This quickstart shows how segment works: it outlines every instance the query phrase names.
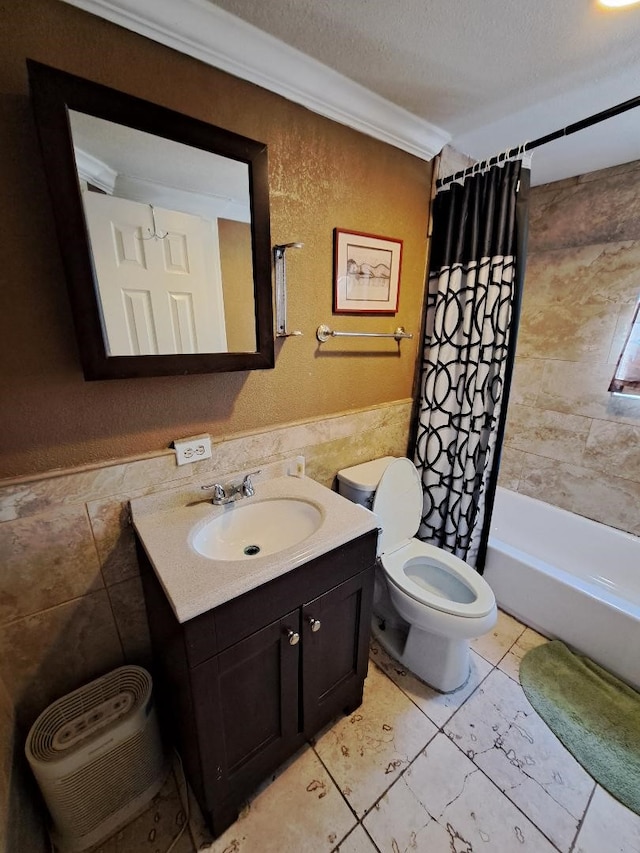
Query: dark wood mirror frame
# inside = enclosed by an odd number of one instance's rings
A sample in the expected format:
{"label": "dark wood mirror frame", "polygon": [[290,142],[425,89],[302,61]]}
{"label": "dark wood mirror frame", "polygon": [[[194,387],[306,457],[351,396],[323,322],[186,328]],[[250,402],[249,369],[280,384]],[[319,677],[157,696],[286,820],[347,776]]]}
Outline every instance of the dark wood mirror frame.
{"label": "dark wood mirror frame", "polygon": [[[84,375],[87,380],[127,378],[274,368],[274,348],[267,146],[263,144],[161,106],[27,59],[31,96],[48,185],[52,199],[56,228],[61,250]],[[68,110],[75,110],[236,160],[248,165],[251,206],[252,253],[254,281],[256,352],[245,352],[126,356],[108,356],[106,347],[89,240],[74,157]]]}

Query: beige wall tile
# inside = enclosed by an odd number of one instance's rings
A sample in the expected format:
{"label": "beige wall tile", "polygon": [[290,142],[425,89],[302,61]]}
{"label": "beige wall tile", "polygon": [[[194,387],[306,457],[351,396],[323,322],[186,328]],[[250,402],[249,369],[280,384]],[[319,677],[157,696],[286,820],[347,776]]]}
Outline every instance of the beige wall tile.
{"label": "beige wall tile", "polygon": [[303,451],[307,461],[307,473],[311,477],[329,488],[336,487],[336,475],[340,469],[383,456],[405,456],[407,452],[407,427],[401,423],[382,428],[374,429],[326,443],[321,446],[307,448]]}
{"label": "beige wall tile", "polygon": [[30,726],[40,712],[55,699],[123,663],[122,649],[105,589],[10,623],[0,628],[0,677],[4,682],[16,707],[18,720],[22,727]]}
{"label": "beige wall tile", "polygon": [[15,732],[15,724],[13,704],[3,682],[0,679],[0,839],[7,837],[7,825],[10,818],[10,801],[12,782],[12,772],[14,760]]}
{"label": "beige wall tile", "polygon": [[524,304],[518,340],[518,356],[526,358],[542,358],[595,363],[602,363],[607,360],[617,326],[617,314],[606,304],[594,303],[577,307],[568,305],[546,306],[539,303],[535,305]]}
{"label": "beige wall tile", "polygon": [[581,464],[591,421],[587,418],[525,406],[514,405],[509,407],[505,439],[505,443],[510,448],[554,459]]}
{"label": "beige wall tile", "polygon": [[0,623],[33,613],[83,595],[104,586],[85,507],[62,507],[53,512],[4,523],[0,527]]}
{"label": "beige wall tile", "polygon": [[[578,176],[577,183],[584,183],[592,181],[605,181],[609,178],[633,172],[640,171],[640,160],[635,160],[630,162],[598,170]],[[630,176],[633,181],[637,178],[634,176]]]}
{"label": "beige wall tile", "polygon": [[126,662],[148,667],[152,661],[151,646],[144,595],[140,577],[136,577],[113,585],[108,588],[108,593],[117,629],[121,640]]}
{"label": "beige wall tile", "polygon": [[[613,373],[613,368],[617,365],[624,346],[628,338],[632,324],[636,309],[636,304],[629,303],[619,307],[617,320],[607,361],[611,364]],[[640,299],[640,285],[638,288],[638,295]]]}
{"label": "beige wall tile", "polygon": [[529,245],[530,250],[625,240],[640,240],[640,173],[636,170],[620,174],[612,174],[606,180],[582,181],[572,186],[560,186],[548,185],[537,200],[535,187],[532,196]]}
{"label": "beige wall tile", "polygon": [[533,253],[528,259],[524,289],[524,308],[535,304],[547,309],[557,305],[580,306],[592,303],[636,303],[638,292],[637,270],[640,263],[640,240],[605,244],[592,243],[586,246],[570,247]]}
{"label": "beige wall tile", "polygon": [[593,421],[586,444],[583,460],[585,467],[593,468],[603,472],[640,483],[640,425],[634,426],[628,424],[610,423],[603,421]]}
{"label": "beige wall tile", "polygon": [[542,377],[545,365],[545,360],[541,358],[531,358],[521,357],[516,360],[509,400],[509,405],[516,404],[535,406],[542,381]]}
{"label": "beige wall tile", "polygon": [[0,818],[0,848],[3,853],[50,853],[51,848],[45,827],[46,818],[36,786],[35,781],[24,757],[22,735],[17,733],[10,776],[6,778],[0,792],[6,811],[5,815]]}
{"label": "beige wall tile", "polygon": [[572,509],[576,513],[630,533],[640,536],[640,516],[637,509],[640,504],[640,483],[600,472],[596,476],[590,471],[591,478],[590,485],[576,484]]}
{"label": "beige wall tile", "polygon": [[[626,337],[640,290],[640,160],[532,190],[529,251],[520,334],[517,348],[515,392],[508,416],[505,466],[500,477],[501,485],[509,481],[521,492],[625,530],[636,531],[639,523],[632,508],[637,498],[639,460],[636,449],[640,427],[640,398],[613,396],[607,390]],[[533,358],[543,365],[541,381],[529,372]],[[523,455],[513,462],[520,480],[515,477],[509,454],[519,450]]]}
{"label": "beige wall tile", "polygon": [[107,465],[91,470],[82,470],[6,485],[0,488],[0,522],[42,512],[59,505],[84,503],[88,501],[151,487],[173,480],[189,479],[193,474],[193,466],[176,466],[174,453],[116,464]]}
{"label": "beige wall tile", "polygon": [[507,446],[503,446],[500,463],[498,484],[503,487],[514,491],[518,490],[525,454],[521,451]]}
{"label": "beige wall tile", "polygon": [[[521,476],[518,491],[523,494],[533,497],[569,511],[573,511],[574,486],[586,487],[593,473],[577,466],[564,465],[555,460],[529,454],[524,454]],[[581,480],[581,476],[586,476],[588,480]]]}
{"label": "beige wall tile", "polygon": [[559,462],[541,457],[526,455],[519,487],[520,492],[624,531],[640,536],[640,519],[637,508],[640,504],[640,484],[620,477],[579,466]]}
{"label": "beige wall tile", "polygon": [[640,424],[640,398],[623,397],[610,394],[607,390],[613,374],[613,368],[611,364],[586,365],[579,362],[548,360],[545,365],[542,381],[536,404],[540,408],[604,420]]}
{"label": "beige wall tile", "polygon": [[139,575],[139,568],[136,553],[133,529],[129,522],[128,499],[122,499],[95,501],[86,504],[105,584],[108,586]]}

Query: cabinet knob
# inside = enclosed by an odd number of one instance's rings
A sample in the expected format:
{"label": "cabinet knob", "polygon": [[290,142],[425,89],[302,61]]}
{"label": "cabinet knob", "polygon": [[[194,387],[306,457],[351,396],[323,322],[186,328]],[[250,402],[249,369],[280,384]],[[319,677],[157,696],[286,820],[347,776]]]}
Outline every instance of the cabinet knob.
{"label": "cabinet knob", "polygon": [[321,621],[310,616],[308,619],[309,624],[312,632],[318,632],[321,627]]}
{"label": "cabinet knob", "polygon": [[285,629],[285,633],[288,639],[289,644],[293,646],[299,643],[300,638],[299,634],[291,629]]}

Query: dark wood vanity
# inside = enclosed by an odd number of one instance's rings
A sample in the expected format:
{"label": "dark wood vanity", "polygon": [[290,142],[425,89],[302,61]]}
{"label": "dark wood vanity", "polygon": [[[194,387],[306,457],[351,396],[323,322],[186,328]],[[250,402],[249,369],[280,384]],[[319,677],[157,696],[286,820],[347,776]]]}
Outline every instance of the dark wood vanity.
{"label": "dark wood vanity", "polygon": [[154,654],[154,675],[159,708],[167,736],[180,750],[187,777],[215,837],[236,820],[239,807],[257,785],[336,715],[353,711],[361,702],[367,669],[377,532],[371,531],[183,624],[177,620],[140,541],[138,547]]}

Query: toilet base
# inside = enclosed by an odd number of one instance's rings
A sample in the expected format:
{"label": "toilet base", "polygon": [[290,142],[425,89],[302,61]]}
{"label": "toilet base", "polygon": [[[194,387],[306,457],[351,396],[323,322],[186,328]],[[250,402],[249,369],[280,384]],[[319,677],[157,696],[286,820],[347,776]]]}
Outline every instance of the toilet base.
{"label": "toilet base", "polygon": [[468,680],[470,669],[470,661],[469,644],[467,639],[451,639],[425,631],[415,626],[410,626],[408,633],[392,628],[381,629],[380,620],[374,616],[372,623],[372,635],[389,654],[428,685],[443,693],[450,693],[461,687]]}
{"label": "toilet base", "polygon": [[404,665],[431,686],[444,693],[452,692],[462,686],[468,680],[470,669],[469,643],[467,639],[451,639],[425,631],[412,624],[409,631],[402,657]]}

